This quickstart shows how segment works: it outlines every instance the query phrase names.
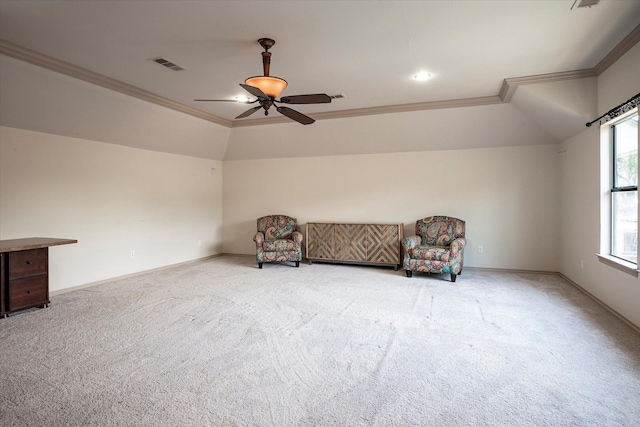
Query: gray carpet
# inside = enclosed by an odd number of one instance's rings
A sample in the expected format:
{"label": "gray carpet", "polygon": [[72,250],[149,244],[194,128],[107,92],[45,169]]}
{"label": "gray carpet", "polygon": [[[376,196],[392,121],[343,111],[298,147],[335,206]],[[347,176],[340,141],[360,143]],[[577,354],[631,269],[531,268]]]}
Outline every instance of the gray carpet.
{"label": "gray carpet", "polygon": [[465,270],[454,285],[443,275],[404,277],[404,272],[385,268],[323,264],[267,264],[260,271],[249,256],[223,256],[53,296],[50,308],[32,310],[0,320],[0,426],[108,426],[112,425],[183,426],[450,426],[474,425],[491,426],[637,426],[640,422],[640,335],[556,275]]}

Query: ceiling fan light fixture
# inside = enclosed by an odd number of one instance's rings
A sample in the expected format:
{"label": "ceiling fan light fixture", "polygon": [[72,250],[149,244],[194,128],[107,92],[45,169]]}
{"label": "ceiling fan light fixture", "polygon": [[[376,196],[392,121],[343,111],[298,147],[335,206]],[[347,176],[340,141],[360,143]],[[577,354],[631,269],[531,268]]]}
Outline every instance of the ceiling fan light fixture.
{"label": "ceiling fan light fixture", "polygon": [[[276,99],[288,85],[285,80],[277,77],[270,76],[270,63],[271,53],[267,51],[276,43],[273,39],[261,38],[258,41],[265,51],[262,52],[263,66],[263,75],[248,78],[240,86],[248,93],[257,98],[253,101],[245,100],[238,96],[235,98],[235,102],[250,104],[260,103],[255,106],[235,117],[235,119],[241,119],[249,116],[263,108],[265,116],[268,115],[270,107],[275,107],[276,111],[285,116],[301,124],[306,125],[313,124],[315,120],[295,110],[285,106],[280,106],[275,103],[294,104],[314,104],[331,103],[332,99],[345,97],[342,95],[330,96],[326,94],[310,94],[287,96],[280,99]],[[223,100],[212,100],[198,99],[195,101],[225,101]]]}
{"label": "ceiling fan light fixture", "polygon": [[288,85],[286,81],[282,79],[277,77],[267,76],[254,76],[256,77],[251,77],[245,80],[245,84],[251,86],[259,88],[262,92],[270,97],[277,98],[280,94]]}

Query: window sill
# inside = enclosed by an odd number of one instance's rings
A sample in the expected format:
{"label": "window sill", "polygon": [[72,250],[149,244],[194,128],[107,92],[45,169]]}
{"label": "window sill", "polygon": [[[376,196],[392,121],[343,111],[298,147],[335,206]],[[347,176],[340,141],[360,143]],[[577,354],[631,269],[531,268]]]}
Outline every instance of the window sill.
{"label": "window sill", "polygon": [[619,270],[633,276],[638,277],[638,267],[636,264],[614,257],[610,255],[600,254],[596,254],[600,261],[601,262]]}

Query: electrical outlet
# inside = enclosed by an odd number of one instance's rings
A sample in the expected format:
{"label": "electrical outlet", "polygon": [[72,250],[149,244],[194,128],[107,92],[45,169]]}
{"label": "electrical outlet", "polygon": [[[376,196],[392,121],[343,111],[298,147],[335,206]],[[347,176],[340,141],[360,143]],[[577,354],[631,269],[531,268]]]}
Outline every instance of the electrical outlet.
{"label": "electrical outlet", "polygon": [[482,245],[479,245],[478,248],[478,253],[482,254],[484,251],[484,249]]}
{"label": "electrical outlet", "polygon": [[132,250],[130,252],[130,258],[135,258],[135,252],[136,251]]}

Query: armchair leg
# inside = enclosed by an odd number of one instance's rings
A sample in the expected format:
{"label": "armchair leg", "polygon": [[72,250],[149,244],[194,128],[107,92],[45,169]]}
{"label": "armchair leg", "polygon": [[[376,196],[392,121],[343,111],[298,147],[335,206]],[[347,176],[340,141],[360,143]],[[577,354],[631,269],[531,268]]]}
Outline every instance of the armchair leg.
{"label": "armchair leg", "polygon": [[457,275],[455,274],[451,274],[451,282],[455,282],[456,281]]}
{"label": "armchair leg", "polygon": [[262,269],[262,263],[258,263],[258,268],[261,269]]}
{"label": "armchair leg", "polygon": [[300,267],[299,266],[299,261],[296,261],[295,264],[296,268]]}
{"label": "armchair leg", "polygon": [[406,274],[407,277],[410,278],[412,277],[412,271],[410,270],[405,270]]}

